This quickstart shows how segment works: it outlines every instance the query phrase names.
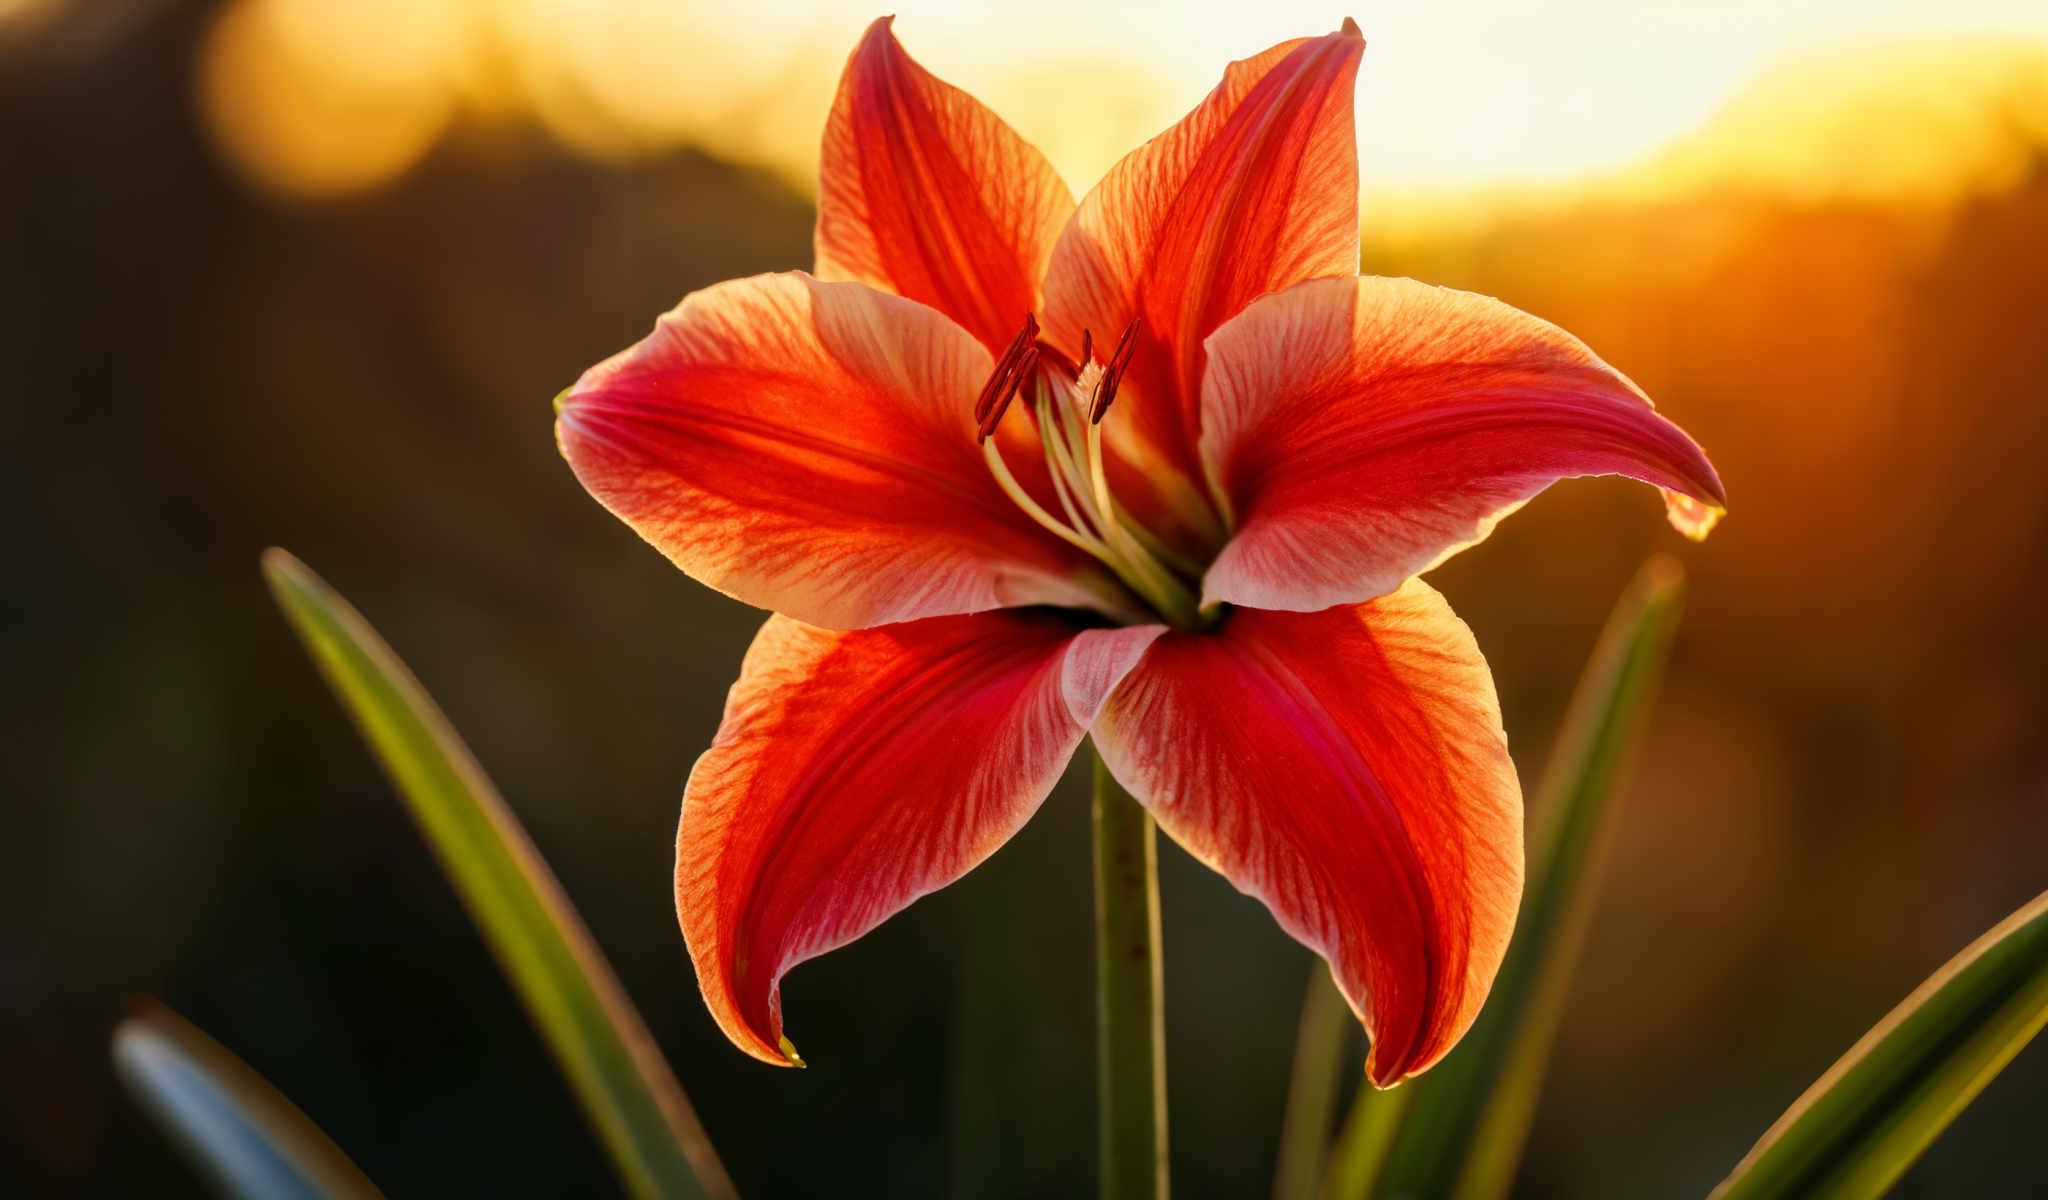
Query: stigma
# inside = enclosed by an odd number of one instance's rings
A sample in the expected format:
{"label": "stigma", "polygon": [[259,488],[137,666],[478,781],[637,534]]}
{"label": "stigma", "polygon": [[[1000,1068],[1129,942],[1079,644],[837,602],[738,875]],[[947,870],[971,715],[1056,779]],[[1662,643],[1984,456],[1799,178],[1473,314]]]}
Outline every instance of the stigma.
{"label": "stigma", "polygon": [[[1207,628],[1217,614],[1202,612],[1198,599],[1199,566],[1176,553],[1118,503],[1109,486],[1101,426],[1111,409],[1135,350],[1139,321],[1126,327],[1106,360],[1095,359],[1093,335],[1084,333],[1079,363],[1040,340],[1037,320],[1030,315],[997,362],[973,407],[976,437],[993,477],[1008,497],[1038,524],[1101,562],[1165,622],[1184,629]],[[1012,407],[1019,402],[1035,426],[1059,512],[1050,512],[1019,484],[992,436]]]}

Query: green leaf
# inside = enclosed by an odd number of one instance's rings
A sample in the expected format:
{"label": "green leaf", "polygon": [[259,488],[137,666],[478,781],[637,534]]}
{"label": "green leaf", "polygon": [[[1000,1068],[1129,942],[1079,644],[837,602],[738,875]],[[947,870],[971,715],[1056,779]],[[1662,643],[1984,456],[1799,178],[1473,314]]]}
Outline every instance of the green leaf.
{"label": "green leaf", "polygon": [[1413,1081],[1385,1091],[1376,1091],[1368,1086],[1358,1093],[1330,1155],[1321,1193],[1324,1198],[1361,1198],[1371,1196],[1407,1114],[1407,1106],[1418,1090]]}
{"label": "green leaf", "polygon": [[274,548],[264,554],[264,571],[280,606],[406,800],[423,833],[564,1071],[629,1192],[642,1197],[731,1197],[737,1195],[652,1037],[541,857],[469,751],[406,667],[358,614],[297,559]]}
{"label": "green leaf", "polygon": [[1854,1046],[1776,1122],[1712,1195],[1715,1200],[1878,1197],[2048,1021],[2048,893],[2044,893],[1974,942],[1928,979]]}
{"label": "green leaf", "polygon": [[1322,959],[1312,960],[1298,1031],[1290,1085],[1284,1112],[1273,1194],[1275,1200],[1311,1200],[1318,1193],[1329,1145],[1331,1118],[1337,1100],[1350,1034],[1357,1024]]}
{"label": "green leaf", "polygon": [[381,1194],[348,1157],[294,1105],[239,1059],[173,1012],[148,1002],[116,1027],[111,1044],[115,1069],[140,1103],[224,1194],[258,1200],[281,1198],[380,1200]]}
{"label": "green leaf", "polygon": [[1612,613],[1577,687],[1548,769],[1531,809],[1536,822],[1527,885],[1513,941],[1482,1013],[1458,1046],[1428,1073],[1388,1091],[1362,1090],[1333,1154],[1324,1194],[1342,1200],[1370,1195],[1485,1200],[1505,1195],[1512,1182],[1593,908],[1613,814],[1612,796],[1645,725],[1682,608],[1683,574],[1674,561],[1657,557],[1643,567]]}

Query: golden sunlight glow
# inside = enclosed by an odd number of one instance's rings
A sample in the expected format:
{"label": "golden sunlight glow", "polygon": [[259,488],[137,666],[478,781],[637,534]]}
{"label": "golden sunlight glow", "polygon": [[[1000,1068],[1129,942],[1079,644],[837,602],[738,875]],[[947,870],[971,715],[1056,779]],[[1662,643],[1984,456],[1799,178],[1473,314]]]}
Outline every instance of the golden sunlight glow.
{"label": "golden sunlight glow", "polygon": [[406,0],[240,0],[221,13],[202,50],[201,104],[216,140],[230,161],[260,182],[286,193],[319,194],[359,190],[385,181],[411,166],[440,138],[455,112],[452,81],[470,38],[462,6],[422,4]]}
{"label": "golden sunlight glow", "polygon": [[1381,248],[1409,247],[1448,231],[1489,223],[1509,213],[1536,214],[1585,204],[1652,205],[1708,194],[1750,196],[1795,204],[1874,204],[1934,211],[1970,198],[2004,193],[2025,179],[2048,144],[2048,43],[1981,37],[1864,44],[1798,57],[1764,73],[1702,125],[1670,139],[1661,150],[1630,163],[1559,181],[1540,180],[1483,185],[1427,184],[1369,189],[1365,202],[1368,234]]}
{"label": "golden sunlight glow", "polygon": [[26,25],[30,21],[41,17],[54,6],[53,0],[0,0],[0,32],[4,32],[8,26],[16,24]]}
{"label": "golden sunlight glow", "polygon": [[[1496,0],[1479,6],[1409,5],[1359,13],[1369,41],[1359,92],[1359,137],[1367,192],[1380,195],[1552,183],[1653,161],[1674,180],[1711,185],[1729,170],[1797,191],[1825,166],[1879,188],[1918,188],[1981,135],[1979,76],[1968,57],[1927,46],[1929,35],[1980,34],[1976,47],[2048,47],[2048,7],[2037,0],[1725,0],[1712,4],[1576,0],[1535,7]],[[877,8],[874,0],[761,0],[743,7],[685,0],[232,0],[203,51],[201,105],[228,159],[264,185],[314,195],[370,188],[403,173],[453,126],[531,122],[579,152],[613,161],[693,145],[810,183],[824,114],[843,58]],[[1213,82],[1223,63],[1284,38],[1335,28],[1350,7],[1345,0],[1267,0],[1246,4],[1100,4],[1093,0],[907,0],[894,4],[905,45],[934,71],[986,99],[1045,150],[1079,193],[1121,153],[1186,111]],[[1771,65],[1843,44],[1912,37],[1913,53],[1833,52],[1812,70]],[[1833,145],[1875,136],[1885,147],[1867,162],[1839,153],[1816,165],[1801,139]],[[1739,95],[1707,135],[1696,132]]]}
{"label": "golden sunlight glow", "polygon": [[2035,149],[2048,141],[2048,47],[1976,39],[1933,43],[1896,43],[1850,48],[1804,58],[1791,67],[1768,72],[1722,111],[1708,131],[1680,139],[1636,174],[1636,188],[1669,194],[1711,187],[1764,191],[1806,202],[1877,200],[1934,205],[1952,199],[1953,190],[2000,191],[2024,177]]}

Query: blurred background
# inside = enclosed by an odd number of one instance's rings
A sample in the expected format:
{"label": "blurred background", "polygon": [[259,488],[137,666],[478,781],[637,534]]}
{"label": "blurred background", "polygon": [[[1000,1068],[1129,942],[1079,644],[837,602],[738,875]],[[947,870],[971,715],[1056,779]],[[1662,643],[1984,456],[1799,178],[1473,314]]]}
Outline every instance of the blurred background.
{"label": "blurred background", "polygon": [[[0,1193],[197,1195],[197,1181],[115,1087],[104,1044],[129,995],[155,994],[227,1043],[307,1109],[392,1195],[603,1193],[612,1183],[562,1084],[403,812],[268,602],[255,566],[261,547],[287,545],[353,599],[408,659],[494,773],[650,1020],[747,1195],[1066,1196],[1092,1185],[1092,1067],[1086,795],[1071,777],[1028,830],[980,871],[789,980],[786,1003],[812,1069],[772,1071],[730,1049],[700,1005],[668,889],[676,800],[760,616],[685,580],[581,492],[551,444],[549,398],[696,286],[808,263],[815,146],[839,63],[872,12],[843,3],[518,0],[0,0],[0,359],[14,400],[0,429],[11,552],[0,561],[7,828],[0,855]],[[1565,325],[1634,377],[1714,455],[1734,511],[1705,546],[1680,543],[1648,490],[1607,480],[1563,483],[1435,575],[1494,664],[1519,765],[1531,783],[1605,610],[1649,552],[1678,554],[1694,584],[1672,671],[1625,804],[1610,876],[1520,1187],[1528,1197],[1700,1195],[1812,1078],[1935,966],[2048,883],[2048,11],[2032,0],[1755,0],[1711,5],[1574,1],[1357,11],[1369,40],[1359,95],[1367,269],[1489,292]],[[1115,156],[1195,103],[1228,59],[1339,23],[1342,7],[1280,0],[1230,6],[902,2],[897,30],[915,55],[1002,110],[1083,189]],[[1264,1195],[1308,955],[1217,876],[1164,852],[1172,1149],[1181,1197]],[[1941,1140],[1898,1190],[1907,1196],[2028,1195],[2048,1176],[2048,1047],[2033,1046]]]}

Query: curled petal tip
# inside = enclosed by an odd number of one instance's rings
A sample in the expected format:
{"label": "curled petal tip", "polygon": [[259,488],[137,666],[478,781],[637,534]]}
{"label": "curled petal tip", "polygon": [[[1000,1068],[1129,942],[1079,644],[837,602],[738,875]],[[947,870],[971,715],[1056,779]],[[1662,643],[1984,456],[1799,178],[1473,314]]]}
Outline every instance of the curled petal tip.
{"label": "curled petal tip", "polygon": [[805,1068],[807,1064],[800,1055],[791,1041],[785,1036],[778,1036],[778,1047],[790,1067]]}
{"label": "curled petal tip", "polygon": [[1692,541],[1704,541],[1725,514],[1725,506],[1708,503],[1675,491],[1664,491],[1668,520],[1675,529]]}
{"label": "curled petal tip", "polygon": [[1362,30],[1355,20],[1346,15],[1338,32],[1344,35],[1362,39]]}
{"label": "curled petal tip", "polygon": [[1369,1057],[1366,1067],[1366,1080],[1369,1086],[1378,1091],[1387,1091],[1399,1085],[1405,1077],[1385,1078]]}
{"label": "curled petal tip", "polygon": [[877,17],[867,26],[850,56],[849,65],[870,55],[903,56],[905,52],[893,31],[894,13]]}
{"label": "curled petal tip", "polygon": [[1389,1054],[1388,1061],[1382,1061],[1378,1053],[1379,1043],[1375,1042],[1369,1045],[1364,1069],[1367,1083],[1375,1090],[1387,1091],[1424,1072],[1434,1061],[1418,1063],[1412,1053],[1397,1056]]}

